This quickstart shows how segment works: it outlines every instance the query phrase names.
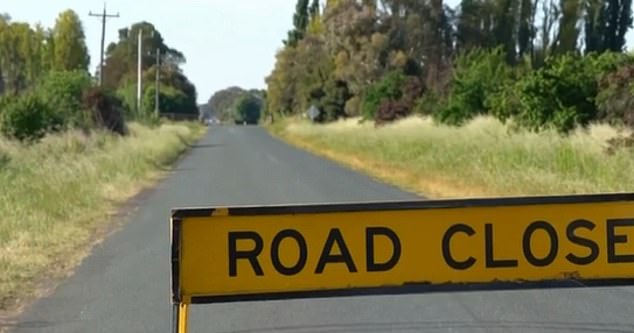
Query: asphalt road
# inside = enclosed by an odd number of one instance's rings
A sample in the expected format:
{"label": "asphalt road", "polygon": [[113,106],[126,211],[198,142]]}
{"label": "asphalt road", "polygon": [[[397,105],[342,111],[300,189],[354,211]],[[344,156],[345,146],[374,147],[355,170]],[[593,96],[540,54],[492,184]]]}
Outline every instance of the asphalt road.
{"label": "asphalt road", "polygon": [[[413,199],[417,197],[291,147],[273,138],[259,127],[216,127],[177,166],[172,175],[139,202],[139,207],[124,228],[96,247],[71,278],[60,285],[52,295],[39,301],[24,312],[12,332],[82,332],[169,332],[171,315],[168,217],[171,207],[235,204],[265,204],[339,202]],[[389,296],[376,296],[204,305],[193,306],[190,318],[191,332],[536,332],[634,332],[634,287],[593,288],[463,292]]]}

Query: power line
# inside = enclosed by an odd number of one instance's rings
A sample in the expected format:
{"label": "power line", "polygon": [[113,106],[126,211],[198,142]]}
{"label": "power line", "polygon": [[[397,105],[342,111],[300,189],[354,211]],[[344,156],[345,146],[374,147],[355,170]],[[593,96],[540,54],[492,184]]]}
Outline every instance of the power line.
{"label": "power line", "polygon": [[104,82],[104,72],[103,68],[104,64],[104,52],[105,40],[106,22],[107,18],[119,18],[119,13],[115,14],[108,14],[106,8],[106,4],[104,3],[103,13],[99,14],[95,14],[90,11],[88,16],[99,17],[102,19],[102,34],[101,43],[100,66],[100,85],[103,86]]}

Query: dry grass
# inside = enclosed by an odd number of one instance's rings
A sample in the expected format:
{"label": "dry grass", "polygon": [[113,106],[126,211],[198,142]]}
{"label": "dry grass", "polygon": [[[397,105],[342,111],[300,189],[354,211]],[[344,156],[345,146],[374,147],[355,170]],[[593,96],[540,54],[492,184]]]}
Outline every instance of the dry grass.
{"label": "dry grass", "polygon": [[634,187],[634,174],[630,172],[634,164],[634,153],[628,149],[621,149],[612,154],[606,154],[609,139],[629,134],[625,131],[605,125],[594,125],[586,130],[579,130],[566,138],[554,132],[533,133],[515,130],[491,118],[482,117],[474,120],[466,126],[459,128],[436,125],[431,120],[422,118],[410,118],[388,126],[376,128],[370,123],[360,123],[357,118],[326,125],[315,125],[300,121],[288,121],[272,129],[275,133],[293,143],[367,173],[382,180],[431,197],[461,197],[615,192],[633,191]]}
{"label": "dry grass", "polygon": [[153,129],[136,124],[130,124],[131,135],[123,138],[104,133],[94,133],[88,136],[76,131],[47,137],[37,144],[29,146],[0,139],[0,246],[0,310],[5,310],[16,304],[16,300],[35,296],[38,282],[48,278],[58,278],[68,273],[84,255],[95,234],[112,227],[112,223],[106,223],[116,210],[117,205],[134,195],[149,184],[195,140],[203,133],[203,128],[193,124],[165,124]]}

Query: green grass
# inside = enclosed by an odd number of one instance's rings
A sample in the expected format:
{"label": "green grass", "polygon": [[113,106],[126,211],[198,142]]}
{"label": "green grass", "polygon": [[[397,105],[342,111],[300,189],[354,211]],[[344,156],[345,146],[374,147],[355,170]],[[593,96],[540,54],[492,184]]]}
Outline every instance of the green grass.
{"label": "green grass", "polygon": [[428,119],[410,118],[391,125],[376,128],[370,123],[360,124],[358,120],[348,120],[326,125],[315,125],[300,121],[286,121],[283,126],[277,125],[271,130],[290,142],[336,160],[386,181],[431,197],[460,197],[618,192],[634,190],[634,150],[622,148],[612,153],[607,152],[609,139],[630,134],[626,131],[605,125],[594,125],[585,130],[579,130],[566,138],[550,131],[535,133],[513,130],[492,118],[479,118],[460,128],[437,125]]}
{"label": "green grass", "polygon": [[203,134],[204,129],[194,123],[164,124],[158,127],[150,128],[137,124],[130,124],[130,136],[119,137],[103,132],[87,135],[80,132],[71,132],[47,137],[37,144],[25,145],[0,138],[0,273],[0,309],[6,310],[15,305],[17,300],[36,296],[39,282],[64,276],[84,256],[87,249],[113,226],[109,219],[117,210],[117,205],[130,198],[154,180],[192,143]]}

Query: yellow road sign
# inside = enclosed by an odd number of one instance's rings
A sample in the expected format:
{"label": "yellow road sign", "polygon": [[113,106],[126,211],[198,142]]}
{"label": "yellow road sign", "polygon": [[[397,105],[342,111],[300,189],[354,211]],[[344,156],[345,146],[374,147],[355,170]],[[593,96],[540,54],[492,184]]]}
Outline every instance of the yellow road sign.
{"label": "yellow road sign", "polygon": [[574,279],[585,280],[605,280],[627,283],[634,277],[634,194],[597,195],[403,202],[326,205],[184,209],[174,210],[172,220],[172,269],[174,302],[187,304],[280,298],[343,295],[373,292],[399,292],[403,286],[430,285],[453,285]]}

